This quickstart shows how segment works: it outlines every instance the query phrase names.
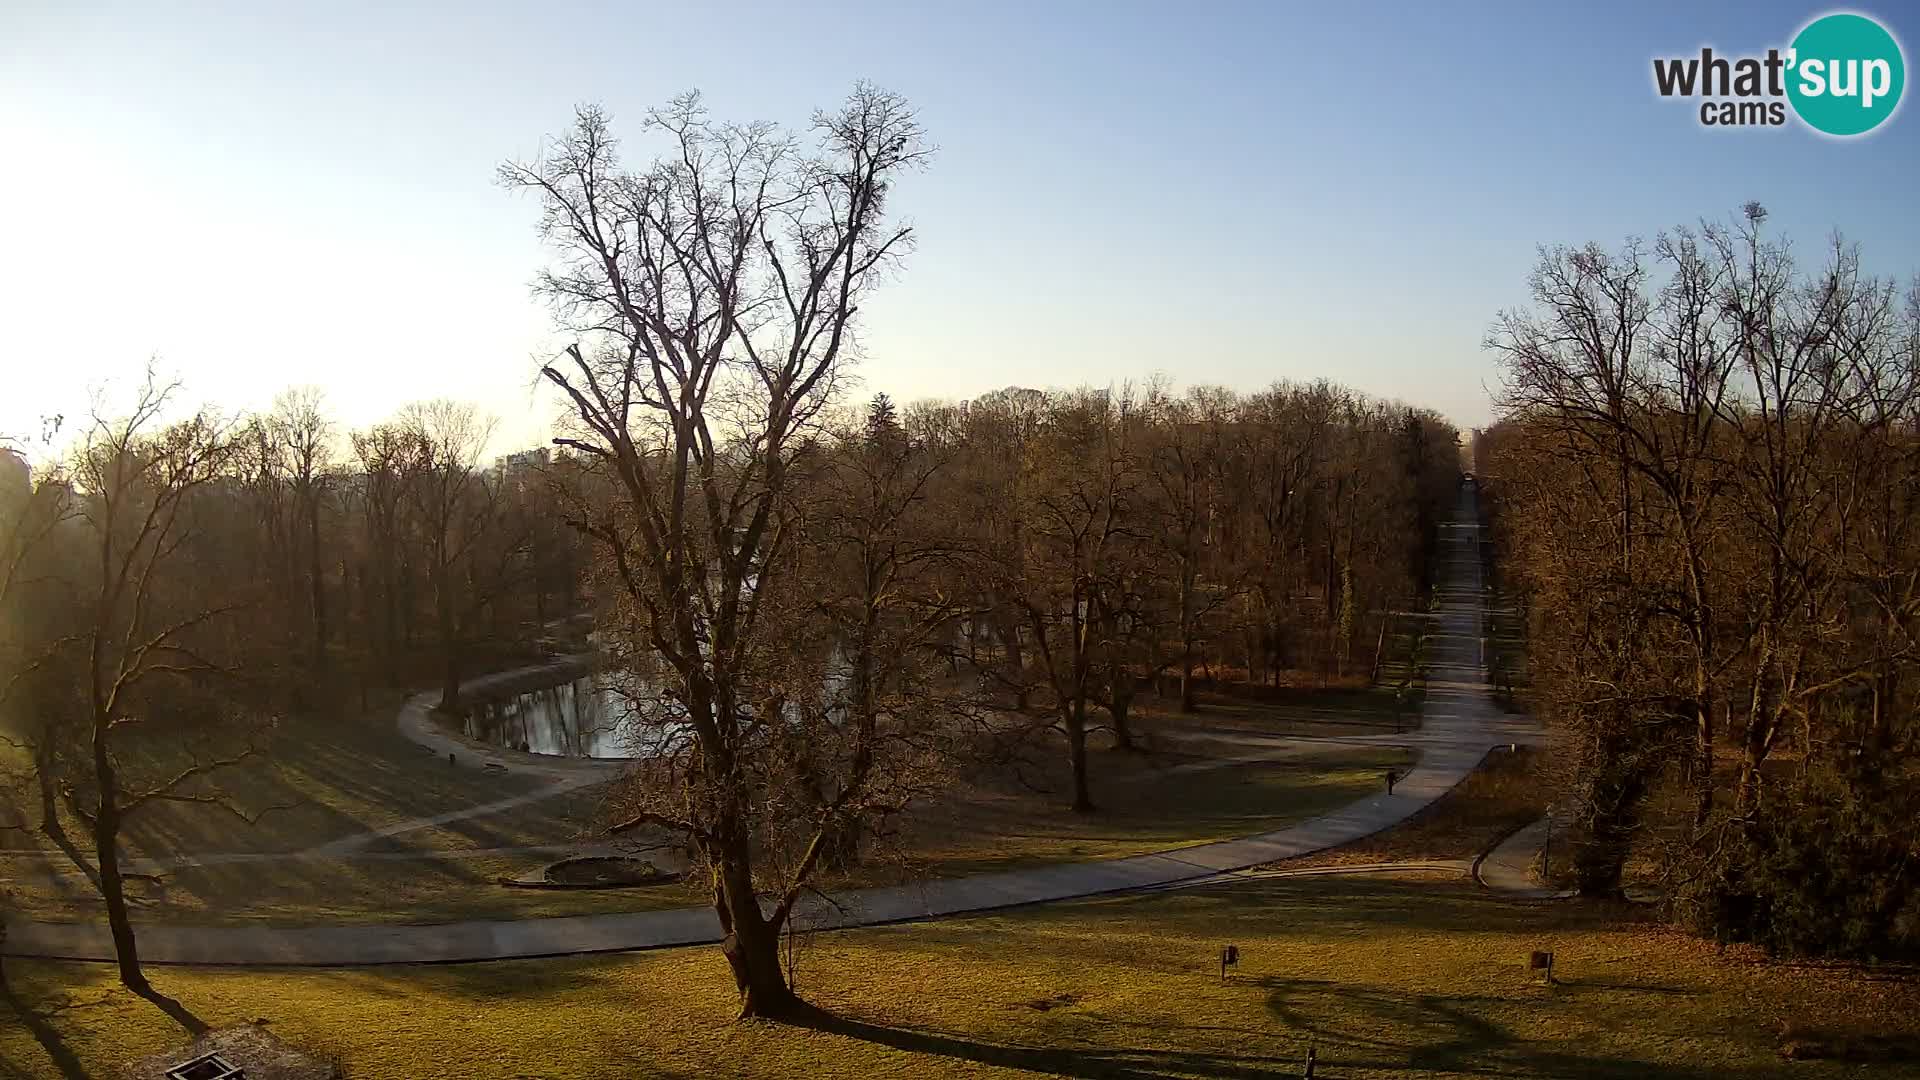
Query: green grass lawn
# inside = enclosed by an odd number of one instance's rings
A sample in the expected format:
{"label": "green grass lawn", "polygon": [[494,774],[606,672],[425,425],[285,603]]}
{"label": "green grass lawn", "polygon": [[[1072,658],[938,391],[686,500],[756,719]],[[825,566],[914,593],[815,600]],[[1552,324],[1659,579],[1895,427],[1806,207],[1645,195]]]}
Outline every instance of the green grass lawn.
{"label": "green grass lawn", "polygon": [[[1081,816],[1062,811],[1057,801],[1007,786],[942,805],[909,838],[897,863],[906,872],[929,876],[954,876],[1049,863],[1118,857],[1267,832],[1334,810],[1381,788],[1386,768],[1405,768],[1413,758],[1406,750],[1386,749],[1338,750],[1295,760],[1234,764],[1201,758],[1106,751],[1095,754],[1089,772],[1100,779],[1094,790],[1099,811]],[[863,879],[886,879],[885,867]]]}
{"label": "green grass lawn", "polygon": [[[1229,743],[1187,744],[1169,738],[1149,753],[1094,749],[1091,779],[1099,813],[1078,816],[1065,811],[1065,754],[1042,746],[1018,779],[1002,774],[962,784],[922,813],[900,842],[885,845],[862,871],[822,884],[847,887],[1128,855],[1268,831],[1336,808],[1377,788],[1383,769],[1408,763],[1402,750],[1339,751],[1295,761],[1196,769],[1246,751]],[[538,853],[470,856],[475,849],[598,842],[595,787],[373,840],[365,850],[400,857],[376,859],[295,859],[171,868],[161,884],[136,883],[137,922],[298,925],[326,922],[432,922],[639,910],[701,903],[699,890],[683,886],[568,893],[506,889],[496,879],[537,870],[549,857]],[[295,852],[409,820],[537,793],[545,781],[520,773],[495,774],[449,765],[399,735],[392,720],[402,698],[391,695],[365,714],[289,721],[274,733],[269,755],[229,771],[222,783],[243,807],[283,806],[249,827],[214,807],[156,802],[129,822],[122,852],[128,856]],[[1199,717],[1157,716],[1150,695],[1141,711],[1150,730],[1171,734],[1200,724],[1283,733],[1336,734],[1381,730],[1392,723],[1387,698],[1365,690],[1241,689],[1204,695]],[[0,854],[0,882],[11,881],[24,916],[55,921],[100,919],[98,897],[77,873],[48,878],[45,862]],[[8,846],[46,844],[36,833],[13,833]]]}
{"label": "green grass lawn", "polygon": [[[597,958],[317,971],[155,969],[157,985],[218,1026],[265,1017],[282,1039],[340,1057],[356,1080],[433,1077],[998,1076],[1230,1077],[1296,1074],[1309,1046],[1317,1048],[1321,1077],[1590,1077],[1672,1080],[1705,1076],[1824,1077],[1867,1075],[1860,1062],[1786,1062],[1779,1054],[1782,1021],[1796,1026],[1803,1041],[1873,1034],[1896,1042],[1853,1046],[1853,1054],[1880,1057],[1914,1049],[1920,996],[1910,978],[1765,962],[1668,932],[1629,910],[1506,900],[1466,886],[1355,877],[1266,881],[1016,910],[992,916],[819,935],[800,949],[799,989],[833,1016],[812,1029],[732,1021],[732,985],[717,949],[701,948]],[[0,1023],[0,1076],[56,1076],[59,1059],[104,1077],[125,1061],[185,1041],[160,1012],[114,987],[108,966],[13,962],[15,1000],[35,1010],[30,1023]],[[1525,965],[1531,949],[1553,949],[1561,985],[1542,986]],[[1223,983],[1213,959],[1225,942],[1239,945],[1242,962]],[[1867,1065],[1873,1076],[1920,1075],[1910,1062]]]}
{"label": "green grass lawn", "polygon": [[[168,856],[188,852],[293,852],[398,822],[530,793],[546,785],[544,778],[453,766],[404,738],[396,729],[397,696],[364,715],[312,716],[288,720],[272,732],[259,756],[219,772],[219,786],[237,806],[251,813],[266,810],[252,826],[213,806],[157,801],[141,808],[124,826],[122,849],[127,856]],[[538,806],[517,808],[512,819],[516,842],[545,842],[558,837],[567,820]],[[156,740],[144,747],[130,741],[122,753],[139,759],[145,772],[168,776],[189,762],[173,747]],[[7,847],[45,841],[35,833],[9,833]],[[76,838],[86,835],[81,822],[68,818],[67,829]],[[37,805],[17,807],[28,820],[38,821]],[[13,801],[30,801],[23,791]]]}
{"label": "green grass lawn", "polygon": [[[539,857],[438,858],[471,849],[573,843],[590,827],[597,789],[588,788],[374,841],[367,850],[421,856],[420,860],[281,860],[171,869],[164,874],[164,888],[136,882],[135,893],[153,899],[135,916],[143,921],[300,923],[346,917],[355,921],[448,921],[480,912],[550,914],[646,905],[602,896],[556,900],[549,894],[519,894],[503,899],[494,878],[536,868]],[[126,825],[121,851],[129,857],[214,853],[290,853],[402,823],[539,792],[549,785],[545,778],[449,765],[398,734],[393,721],[401,699],[395,695],[364,715],[309,717],[287,722],[273,732],[266,754],[223,772],[221,787],[248,810],[277,805],[251,826],[212,806],[159,802],[143,807]],[[98,897],[77,873],[48,879],[42,867],[70,868],[63,862],[0,854],[0,882],[12,880],[19,907],[29,917],[58,920],[100,918]],[[6,848],[53,848],[36,830],[0,834]],[[69,819],[68,832],[85,847],[85,830]],[[37,809],[27,807],[22,817],[37,821]]]}
{"label": "green grass lawn", "polygon": [[[1092,815],[1069,814],[1052,794],[1008,784],[997,790],[969,789],[919,815],[924,826],[887,848],[856,873],[820,879],[823,887],[840,888],[1012,869],[1046,863],[1118,857],[1268,831],[1335,809],[1378,788],[1386,766],[1404,767],[1410,757],[1402,750],[1337,752],[1293,761],[1194,769],[1208,759],[1102,751],[1094,755],[1103,809]],[[522,838],[473,819],[385,840],[376,850],[416,859],[287,859],[174,869],[135,918],[148,923],[305,925],[328,922],[422,923],[643,910],[700,904],[705,897],[695,885],[673,884],[634,889],[559,892],[502,888],[497,878],[527,873],[547,860],[538,854],[454,858],[457,851]],[[97,897],[75,876],[56,891],[44,885],[17,888],[19,909],[29,917],[54,920],[99,919]],[[590,808],[575,804],[574,827],[553,832],[576,835]],[[524,806],[498,816],[506,817],[537,808]]]}
{"label": "green grass lawn", "polygon": [[498,884],[499,877],[520,875],[539,868],[554,856],[528,855],[446,859],[427,852],[422,860],[352,860],[276,862],[262,866],[211,867],[179,871],[169,876],[167,904],[135,915],[137,920],[205,925],[256,925],[299,926],[339,923],[428,924],[480,919],[509,919],[643,910],[687,906],[704,902],[695,888],[677,884],[635,889],[564,891],[513,889]]}

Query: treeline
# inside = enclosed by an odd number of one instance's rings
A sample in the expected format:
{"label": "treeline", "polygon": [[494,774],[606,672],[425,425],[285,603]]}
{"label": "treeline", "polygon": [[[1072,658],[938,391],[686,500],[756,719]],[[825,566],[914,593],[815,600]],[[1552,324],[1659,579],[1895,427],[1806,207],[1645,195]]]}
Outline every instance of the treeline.
{"label": "treeline", "polygon": [[180,419],[176,390],[150,386],[126,414],[95,417],[69,452],[40,460],[31,483],[17,457],[12,490],[0,496],[14,507],[3,553],[24,590],[10,598],[16,610],[71,621],[86,615],[55,598],[92,589],[101,530],[98,503],[121,489],[144,510],[153,498],[178,493],[183,518],[172,521],[160,574],[243,587],[249,638],[272,647],[275,668],[301,707],[331,705],[349,689],[402,685],[431,670],[445,686],[472,672],[472,651],[533,642],[546,622],[579,611],[578,579],[584,547],[556,516],[545,474],[555,462],[544,450],[491,461],[485,454],[493,423],[472,405],[443,400],[407,405],[390,420],[349,431],[328,414],[321,393],[311,386],[288,390],[263,414],[234,418],[209,408]]}
{"label": "treeline", "polygon": [[264,809],[231,801],[222,779],[269,749],[268,729],[281,718],[327,723],[338,709],[366,708],[369,688],[405,687],[431,673],[449,704],[477,665],[528,652],[548,618],[573,611],[584,547],[556,516],[542,461],[483,464],[489,426],[473,407],[441,401],[415,405],[364,431],[341,432],[313,390],[289,391],[264,415],[236,418],[185,409],[169,388],[148,382],[122,414],[93,416],[66,453],[42,458],[31,472],[18,454],[0,451],[0,763],[8,780],[0,826],[41,831],[102,894],[128,986],[144,993],[117,846],[127,818],[156,803],[198,803],[247,821]]}
{"label": "treeline", "polygon": [[[799,586],[822,598],[836,596],[877,572],[908,575],[926,596],[914,616],[930,626],[916,647],[970,680],[982,707],[1025,715],[1065,736],[1075,775],[1074,807],[1092,808],[1085,773],[1086,734],[1103,727],[1122,749],[1134,746],[1129,709],[1142,690],[1157,690],[1192,712],[1198,683],[1364,680],[1377,661],[1388,611],[1414,606],[1429,584],[1437,524],[1459,481],[1457,433],[1440,417],[1320,382],[1240,395],[1221,389],[1003,390],[963,403],[923,402],[902,413],[882,394],[858,417],[839,421],[798,455],[789,498],[797,535],[821,549],[794,555],[809,567]],[[862,655],[846,641],[826,646]]]}
{"label": "treeline", "polygon": [[1652,245],[1547,251],[1533,275],[1533,307],[1501,316],[1489,340],[1507,364],[1506,418],[1474,439],[1475,468],[1485,477],[1509,580],[1529,606],[1532,704],[1559,729],[1575,826],[1574,873],[1583,894],[1617,895],[1630,857],[1648,854],[1675,915],[1722,940],[1750,940],[1782,952],[1885,956],[1920,948],[1920,651],[1920,293],[1862,274],[1856,249],[1837,242],[1820,268],[1803,272],[1785,243],[1764,234],[1765,211],[1752,204],[1730,224],[1675,230]]}
{"label": "treeline", "polygon": [[922,407],[908,415],[909,436],[943,464],[926,489],[954,526],[956,587],[966,595],[963,665],[982,676],[1001,704],[1046,719],[1066,736],[1075,774],[1074,807],[1091,805],[1084,774],[1084,740],[1091,716],[1103,720],[1118,745],[1130,748],[1129,707],[1142,685],[1162,686],[1191,712],[1197,677],[1276,684],[1285,677],[1364,678],[1376,662],[1386,612],[1413,605],[1429,583],[1437,527],[1460,477],[1456,429],[1433,413],[1378,401],[1323,382],[1239,395],[1212,387],[1175,395],[1159,390],[1004,391],[960,405]]}

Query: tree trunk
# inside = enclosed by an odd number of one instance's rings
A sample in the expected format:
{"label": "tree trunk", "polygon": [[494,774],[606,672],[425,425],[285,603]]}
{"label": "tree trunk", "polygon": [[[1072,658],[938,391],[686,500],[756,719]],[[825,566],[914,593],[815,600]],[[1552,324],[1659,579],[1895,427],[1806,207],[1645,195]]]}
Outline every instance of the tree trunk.
{"label": "tree trunk", "polygon": [[1338,571],[1337,548],[1334,540],[1329,536],[1326,549],[1326,557],[1323,574],[1323,586],[1327,621],[1331,623],[1338,617]]}
{"label": "tree trunk", "polygon": [[380,567],[378,586],[380,594],[382,638],[385,656],[384,661],[385,674],[390,684],[399,685],[402,681],[401,677],[402,665],[401,660],[402,644],[399,627],[398,596],[397,584],[398,575],[390,561],[390,552],[382,552],[383,557],[389,557]]}
{"label": "tree trunk", "polygon": [[95,786],[100,795],[91,824],[98,884],[105,905],[121,981],[129,990],[142,995],[152,994],[152,990],[140,966],[135,936],[126,904],[123,875],[118,864],[117,842],[120,823],[120,809],[116,804],[117,779],[114,762],[108,751],[108,723],[101,716],[100,706],[96,702],[91,751]]}
{"label": "tree trunk", "polygon": [[1581,825],[1573,834],[1572,857],[1577,892],[1583,897],[1616,900],[1623,896],[1622,878],[1632,839],[1639,825],[1639,811],[1646,792],[1645,767],[1622,742],[1622,736],[1616,735],[1604,746],[1595,771],[1582,785]]}
{"label": "tree trunk", "polygon": [[309,492],[308,501],[309,565],[312,618],[312,655],[314,670],[317,674],[324,674],[327,665],[326,648],[328,636],[324,581],[320,541],[318,498]]}
{"label": "tree trunk", "polygon": [[460,683],[460,655],[450,593],[451,586],[447,580],[448,569],[442,568],[436,588],[436,614],[443,655],[443,690],[440,708],[451,710],[457,705]]}
{"label": "tree trunk", "polygon": [[[137,943],[124,893],[124,877],[118,865],[117,844],[121,818],[110,797],[101,801],[93,832],[101,895],[106,907],[111,938],[114,944],[119,978],[127,989],[158,1007],[195,1037],[207,1032],[208,1026],[178,1001],[156,990],[147,979],[138,957]],[[111,765],[105,762],[103,741],[96,755],[96,768],[103,783],[102,791],[114,791]]]}
{"label": "tree trunk", "polygon": [[1696,728],[1694,771],[1696,788],[1694,824],[1696,829],[1703,828],[1712,817],[1714,806],[1714,775],[1715,761],[1713,704],[1709,698],[1697,698],[1694,704]]}
{"label": "tree trunk", "polygon": [[86,859],[85,854],[66,831],[60,819],[56,801],[58,797],[56,788],[58,775],[49,744],[43,742],[41,749],[37,752],[36,771],[41,801],[41,816],[40,830],[90,882],[96,890],[103,889],[98,868]]}
{"label": "tree trunk", "polygon": [[749,842],[743,836],[730,839],[718,853],[716,910],[725,934],[721,946],[735,980],[740,1004],[738,1017],[776,1019],[793,1016],[802,1004],[788,985],[779,955],[779,927],[772,925],[762,912],[751,885],[751,869],[744,852]]}
{"label": "tree trunk", "polygon": [[1132,675],[1123,670],[1116,674],[1112,688],[1109,709],[1115,741],[1120,749],[1128,751],[1136,749],[1130,727],[1130,705],[1135,692]]}
{"label": "tree trunk", "polygon": [[1192,676],[1193,670],[1193,651],[1191,642],[1183,639],[1179,696],[1179,708],[1182,713],[1190,714],[1196,711]]}
{"label": "tree trunk", "polygon": [[1780,724],[1778,694],[1767,694],[1764,706],[1757,700],[1755,704],[1755,713],[1749,715],[1742,739],[1741,770],[1736,789],[1735,802],[1735,814],[1745,815],[1751,813],[1757,803],[1762,767],[1769,754]]}
{"label": "tree trunk", "polygon": [[118,865],[117,845],[118,815],[110,806],[103,804],[97,817],[93,836],[102,897],[104,901],[120,979],[123,985],[137,994],[147,995],[154,992],[140,965],[136,939],[125,896],[123,875]]}
{"label": "tree trunk", "polygon": [[1025,668],[1018,627],[1009,611],[1004,606],[997,608],[996,620],[999,634],[1006,654],[1009,675],[1017,689],[1016,710],[1024,711],[1029,705],[1029,693],[1025,676]]}
{"label": "tree trunk", "polygon": [[444,651],[443,664],[441,709],[450,710],[455,708],[459,700],[461,681],[461,668],[459,651],[452,642],[448,642]]}
{"label": "tree trunk", "polygon": [[1183,567],[1180,582],[1179,609],[1181,644],[1181,674],[1179,710],[1183,713],[1195,712],[1191,675],[1194,644],[1194,631],[1193,596],[1197,572],[1189,565]]}
{"label": "tree trunk", "polygon": [[1089,795],[1087,770],[1085,702],[1082,698],[1073,702],[1067,714],[1066,721],[1073,789],[1072,810],[1077,813],[1091,812],[1095,807]]}
{"label": "tree trunk", "polygon": [[45,738],[36,749],[34,765],[41,806],[41,816],[40,831],[49,838],[57,840],[64,839],[65,835],[58,816],[57,772],[53,754],[51,738]]}

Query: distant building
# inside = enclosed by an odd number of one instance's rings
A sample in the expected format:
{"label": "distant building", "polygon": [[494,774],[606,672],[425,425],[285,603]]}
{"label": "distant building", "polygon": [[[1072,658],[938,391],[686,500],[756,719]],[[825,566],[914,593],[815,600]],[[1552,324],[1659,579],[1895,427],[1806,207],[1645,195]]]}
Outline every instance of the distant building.
{"label": "distant building", "polygon": [[508,454],[496,459],[496,468],[505,475],[520,471],[544,469],[549,465],[551,457],[550,447],[539,447],[532,449]]}

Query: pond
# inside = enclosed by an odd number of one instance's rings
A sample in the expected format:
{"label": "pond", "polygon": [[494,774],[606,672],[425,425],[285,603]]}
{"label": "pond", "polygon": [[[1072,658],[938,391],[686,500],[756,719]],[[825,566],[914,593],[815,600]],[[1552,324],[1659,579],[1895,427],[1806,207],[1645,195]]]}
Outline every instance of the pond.
{"label": "pond", "polygon": [[639,741],[645,736],[632,721],[631,710],[625,699],[590,675],[549,687],[524,692],[508,699],[472,703],[464,724],[467,736],[502,747],[534,753],[577,758],[629,758],[643,755]]}
{"label": "pond", "polygon": [[[482,697],[469,703],[463,733],[476,740],[519,751],[574,758],[628,759],[654,756],[681,744],[690,729],[682,723],[640,723],[628,698],[595,675],[583,674],[567,682],[499,698]],[[830,708],[846,693],[848,680],[843,659],[835,652],[823,681],[820,701]]]}

